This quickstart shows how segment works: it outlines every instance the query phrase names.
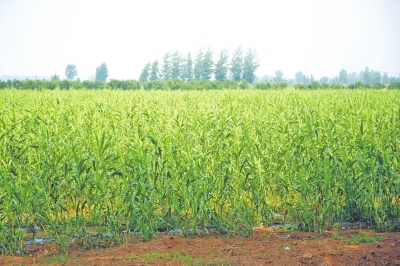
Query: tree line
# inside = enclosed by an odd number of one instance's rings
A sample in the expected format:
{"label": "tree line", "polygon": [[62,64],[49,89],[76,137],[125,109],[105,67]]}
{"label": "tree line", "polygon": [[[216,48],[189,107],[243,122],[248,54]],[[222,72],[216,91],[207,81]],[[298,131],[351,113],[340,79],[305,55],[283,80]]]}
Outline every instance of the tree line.
{"label": "tree line", "polygon": [[[259,66],[259,62],[257,54],[255,50],[251,49],[244,50],[242,46],[233,51],[230,62],[229,59],[230,55],[228,50],[224,49],[219,53],[218,60],[214,63],[212,50],[209,48],[205,50],[201,49],[197,52],[196,57],[193,59],[190,51],[185,56],[176,51],[172,53],[167,52],[163,58],[161,65],[157,59],[151,63],[147,63],[140,74],[139,80],[136,85],[135,80],[127,81],[122,81],[110,80],[112,89],[116,83],[123,84],[123,88],[137,89],[137,84],[148,84],[143,87],[159,87],[162,85],[154,85],[156,81],[162,81],[177,80],[185,82],[200,81],[214,81],[223,82],[227,80],[235,81],[242,88],[246,88],[250,84],[259,83],[277,83],[299,85],[307,85],[296,87],[312,89],[321,85],[325,88],[329,85],[344,85],[351,88],[368,87],[372,87],[377,88],[387,84],[400,83],[400,77],[389,77],[387,72],[376,71],[366,67],[364,71],[348,73],[345,69],[341,69],[338,75],[331,78],[324,76],[318,80],[312,75],[306,75],[302,71],[296,72],[294,79],[290,78],[284,78],[284,74],[282,70],[275,70],[275,76],[265,75],[261,77],[256,77],[255,72]],[[74,80],[78,74],[76,66],[72,64],[68,64],[65,71],[66,80],[61,81],[60,76],[55,74],[51,78],[51,82],[32,80],[21,81],[13,79],[14,81],[9,80],[0,82],[0,88],[12,87],[17,88],[25,87],[36,88],[42,87],[52,89],[58,86],[62,89],[73,87],[78,88],[85,86],[89,88],[96,88],[109,87],[97,83],[106,83],[109,75],[108,69],[105,62],[96,68],[96,73],[94,82]],[[269,87],[282,87],[282,85],[277,85]]]}
{"label": "tree line", "polygon": [[231,60],[229,62],[229,51],[226,49],[221,50],[215,63],[213,59],[213,51],[209,48],[205,50],[201,48],[193,59],[190,51],[184,56],[178,50],[173,53],[167,52],[163,58],[161,64],[158,59],[151,63],[147,63],[144,67],[139,78],[139,82],[177,80],[187,81],[198,80],[214,80],[222,82],[227,79],[231,79],[237,82],[245,80],[251,84],[256,81],[256,77],[255,73],[259,65],[258,57],[256,51],[250,48],[246,50],[241,45],[233,51]]}
{"label": "tree line", "polygon": [[[366,67],[365,70],[358,72],[352,72],[348,73],[345,69],[341,69],[338,75],[331,78],[325,76],[320,78],[319,80],[315,79],[312,75],[306,75],[300,71],[295,74],[295,79],[293,80],[286,81],[290,83],[297,84],[311,84],[314,82],[318,82],[321,84],[339,84],[346,85],[355,84],[358,82],[371,85],[376,84],[390,84],[396,82],[400,82],[400,77],[389,77],[387,72],[376,71],[372,70],[368,67]],[[283,76],[283,72],[282,75],[276,75],[279,76]]]}
{"label": "tree line", "polygon": [[[104,89],[117,90],[198,90],[247,89],[252,88],[262,90],[279,90],[287,87],[291,84],[284,82],[256,82],[251,85],[245,80],[239,82],[229,79],[223,81],[211,80],[199,80],[185,81],[177,79],[164,81],[160,80],[154,80],[146,82],[140,82],[136,80],[118,80],[112,79],[107,82],[84,80],[86,81],[72,80],[55,80],[16,80],[0,81],[0,89],[36,90],[53,90],[57,89],[64,90],[77,90],[81,89],[98,90]],[[307,84],[295,84],[294,89],[305,90],[334,89],[383,89],[385,85],[378,83],[372,85],[363,83],[359,81],[354,84],[345,85],[339,84],[322,84],[317,81]],[[400,89],[400,82],[393,82],[386,89]]]}
{"label": "tree line", "polygon": [[[106,82],[107,79],[109,74],[107,66],[105,62],[98,67],[96,69],[95,81],[100,82]],[[68,64],[65,71],[66,80],[73,81],[78,74],[78,72],[76,66],[72,64]],[[60,80],[60,76],[56,74],[52,76],[51,75],[51,80]]]}

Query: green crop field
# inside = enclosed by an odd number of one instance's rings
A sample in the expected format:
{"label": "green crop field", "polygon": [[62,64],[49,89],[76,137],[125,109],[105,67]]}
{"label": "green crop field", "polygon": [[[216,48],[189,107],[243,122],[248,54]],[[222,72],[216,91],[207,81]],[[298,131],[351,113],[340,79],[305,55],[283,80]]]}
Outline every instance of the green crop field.
{"label": "green crop field", "polygon": [[7,89],[0,91],[0,252],[12,254],[21,249],[24,237],[38,227],[55,237],[61,248],[67,249],[71,237],[81,239],[91,226],[115,235],[139,233],[146,238],[152,237],[157,231],[199,227],[214,228],[230,234],[251,235],[252,227],[262,222],[266,225],[273,223],[277,214],[282,214],[286,223],[294,224],[298,230],[321,230],[341,221],[364,221],[381,230],[392,230],[397,225],[400,212],[400,91],[346,90],[299,91],[289,89],[278,91],[242,90],[200,91],[94,91],[82,90],[60,91],[20,91]]}

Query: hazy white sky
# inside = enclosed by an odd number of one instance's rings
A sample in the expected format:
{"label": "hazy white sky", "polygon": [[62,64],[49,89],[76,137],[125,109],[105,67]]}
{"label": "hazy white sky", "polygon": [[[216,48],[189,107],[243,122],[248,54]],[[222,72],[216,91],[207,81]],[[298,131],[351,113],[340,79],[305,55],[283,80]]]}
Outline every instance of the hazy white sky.
{"label": "hazy white sky", "polygon": [[193,57],[200,47],[211,47],[216,59],[221,49],[226,48],[231,52],[239,46],[256,49],[261,65],[257,72],[260,76],[265,74],[274,75],[275,70],[281,69],[287,78],[293,77],[298,70],[306,74],[313,74],[315,78],[336,76],[343,67],[349,72],[364,70],[366,66],[377,71],[387,71],[390,76],[400,76],[400,0],[360,0],[356,1],[292,0],[259,1],[253,0],[205,0],[201,1],[183,0],[67,0],[0,0],[0,76],[13,75],[60,75],[63,79],[67,64],[75,64],[81,79],[87,79],[103,61],[107,63],[110,78],[123,79],[138,79],[144,65],[157,59],[161,60],[165,53],[177,50],[184,54],[191,50]]}

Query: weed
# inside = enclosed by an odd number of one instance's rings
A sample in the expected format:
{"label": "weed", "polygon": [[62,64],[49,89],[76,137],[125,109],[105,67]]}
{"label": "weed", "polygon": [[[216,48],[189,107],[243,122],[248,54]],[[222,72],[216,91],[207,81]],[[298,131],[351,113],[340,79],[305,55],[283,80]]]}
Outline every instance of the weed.
{"label": "weed", "polygon": [[308,237],[307,235],[305,239],[308,240],[315,240],[321,238],[317,236],[308,235]]}
{"label": "weed", "polygon": [[135,260],[139,259],[139,256],[133,253],[129,256],[130,261],[131,260]]}
{"label": "weed", "polygon": [[56,263],[60,264],[69,262],[73,259],[63,256],[54,256],[56,257],[49,258],[43,261],[44,264],[51,264]]}
{"label": "weed", "polygon": [[151,260],[155,258],[160,257],[160,253],[156,252],[154,253],[148,253],[145,255],[145,259],[147,260]]}
{"label": "weed", "polygon": [[372,236],[364,235],[354,235],[349,239],[344,239],[344,241],[348,244],[352,245],[356,245],[360,243],[370,243],[381,242],[384,240],[383,236],[379,235],[370,235]]}
{"label": "weed", "polygon": [[338,240],[344,240],[344,237],[336,234],[337,233],[334,233],[333,238],[333,239]]}
{"label": "weed", "polygon": [[172,258],[172,254],[168,252],[167,253],[161,254],[161,256],[160,257],[165,260],[168,260]]}

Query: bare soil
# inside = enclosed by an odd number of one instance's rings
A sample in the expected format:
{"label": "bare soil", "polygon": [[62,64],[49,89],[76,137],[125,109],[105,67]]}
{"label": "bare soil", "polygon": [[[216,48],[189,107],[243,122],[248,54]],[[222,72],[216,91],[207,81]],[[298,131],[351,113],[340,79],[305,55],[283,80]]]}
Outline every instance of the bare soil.
{"label": "bare soil", "polygon": [[160,235],[157,239],[146,242],[133,241],[129,243],[109,248],[85,251],[78,247],[71,245],[68,256],[58,255],[56,244],[32,245],[27,250],[28,255],[20,256],[0,256],[0,265],[254,265],[390,265],[400,265],[400,233],[396,232],[390,233],[379,233],[369,230],[350,230],[326,231],[322,234],[301,232],[281,232],[267,228],[255,228],[253,238],[228,237],[223,235],[215,236],[201,236],[184,238],[177,235]]}

